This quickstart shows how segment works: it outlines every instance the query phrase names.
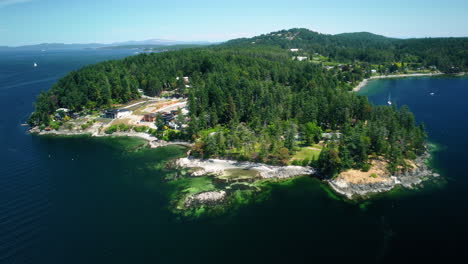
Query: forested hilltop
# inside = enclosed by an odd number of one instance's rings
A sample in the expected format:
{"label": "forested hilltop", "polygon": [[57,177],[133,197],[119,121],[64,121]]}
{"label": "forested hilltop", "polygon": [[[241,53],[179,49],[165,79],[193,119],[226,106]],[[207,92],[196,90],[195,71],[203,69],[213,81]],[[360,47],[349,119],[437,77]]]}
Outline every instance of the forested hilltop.
{"label": "forested hilltop", "polygon": [[468,38],[436,38],[402,39],[390,38],[366,32],[348,33],[333,35],[322,34],[305,29],[291,29],[271,33],[247,39],[237,39],[229,41],[225,44],[233,46],[258,45],[276,46],[286,49],[301,49],[306,52],[311,53],[317,53],[328,58],[332,61],[337,61],[347,63],[352,63],[357,61],[372,64],[384,65],[388,70],[395,64],[405,64],[409,67],[417,68],[418,67],[435,67],[442,71],[447,73],[468,71]]}
{"label": "forested hilltop", "polygon": [[[164,91],[174,91],[187,97],[189,109],[188,124],[174,138],[186,139],[195,143],[192,153],[201,157],[223,157],[264,162],[275,164],[287,164],[300,147],[312,146],[322,140],[322,132],[332,132],[328,141],[322,144],[319,158],[307,157],[299,161],[303,165],[312,164],[321,168],[325,175],[331,176],[343,170],[351,168],[369,169],[371,159],[379,158],[388,161],[390,171],[394,172],[408,168],[408,161],[425,151],[426,134],[422,125],[417,125],[411,112],[406,107],[372,106],[366,98],[349,92],[355,83],[370,75],[374,63],[384,66],[388,63],[399,70],[404,71],[410,57],[421,67],[432,64],[439,69],[446,68],[443,64],[422,55],[431,50],[438,50],[456,59],[448,66],[466,70],[467,39],[411,40],[419,45],[408,44],[407,50],[418,50],[419,53],[409,54],[388,47],[399,46],[400,41],[363,33],[333,36],[320,34],[302,29],[292,29],[250,39],[233,40],[221,45],[154,54],[143,54],[116,61],[109,61],[86,67],[65,76],[47,92],[41,93],[36,103],[36,110],[28,122],[33,126],[50,123],[57,108],[69,108],[73,113],[108,108],[117,103],[124,103],[141,96],[139,88],[148,96],[158,96]],[[187,76],[191,79],[189,88],[184,82],[182,76]],[[312,56],[321,56],[321,62],[312,61]],[[337,63],[336,67],[325,67],[328,62]],[[300,55],[311,58],[300,61],[296,58]],[[370,58],[361,57],[368,49]],[[353,62],[338,68],[340,62]],[[428,49],[418,48],[421,44]]]}

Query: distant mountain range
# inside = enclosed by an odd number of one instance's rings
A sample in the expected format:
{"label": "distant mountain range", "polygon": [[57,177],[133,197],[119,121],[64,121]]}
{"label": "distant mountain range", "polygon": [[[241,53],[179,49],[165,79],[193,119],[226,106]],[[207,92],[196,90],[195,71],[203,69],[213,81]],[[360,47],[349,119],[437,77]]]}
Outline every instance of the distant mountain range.
{"label": "distant mountain range", "polygon": [[165,46],[184,45],[209,45],[214,43],[199,41],[178,41],[159,39],[148,39],[150,40],[136,41],[117,42],[109,44],[96,43],[80,44],[49,43],[44,43],[33,45],[29,45],[14,47],[4,46],[0,46],[0,50],[48,50],[55,49],[53,50],[62,49],[87,49],[108,48],[112,48],[112,49],[120,47],[131,48],[145,48],[149,46],[154,46],[161,47]]}

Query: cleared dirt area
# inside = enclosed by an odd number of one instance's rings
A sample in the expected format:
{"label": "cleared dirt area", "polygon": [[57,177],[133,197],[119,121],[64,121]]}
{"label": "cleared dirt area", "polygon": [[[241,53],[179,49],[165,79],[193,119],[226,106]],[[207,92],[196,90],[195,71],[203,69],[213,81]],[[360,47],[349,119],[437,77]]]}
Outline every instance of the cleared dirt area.
{"label": "cleared dirt area", "polygon": [[173,100],[169,101],[159,101],[145,104],[144,106],[137,110],[138,112],[143,114],[148,113],[162,112],[164,111],[177,110],[178,106],[182,108],[186,106],[186,101],[184,100]]}
{"label": "cleared dirt area", "polygon": [[337,180],[342,179],[349,183],[360,184],[375,183],[384,182],[389,180],[389,174],[386,168],[388,164],[384,161],[376,160],[371,161],[372,166],[370,170],[366,172],[360,170],[352,169],[343,172],[338,175]]}

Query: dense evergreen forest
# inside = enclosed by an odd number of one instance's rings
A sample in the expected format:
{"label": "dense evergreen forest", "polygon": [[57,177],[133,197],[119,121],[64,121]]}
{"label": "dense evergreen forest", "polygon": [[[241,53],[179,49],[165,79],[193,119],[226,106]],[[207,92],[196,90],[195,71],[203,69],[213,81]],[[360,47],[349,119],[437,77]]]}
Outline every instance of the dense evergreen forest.
{"label": "dense evergreen forest", "polygon": [[425,67],[435,66],[440,70],[447,73],[468,71],[468,38],[436,38],[402,39],[389,38],[382,36],[366,32],[352,33],[346,33],[334,35],[322,34],[305,29],[290,29],[271,33],[247,39],[237,39],[227,42],[226,45],[234,46],[257,45],[277,46],[285,49],[298,48],[310,53],[317,53],[330,58],[332,60],[348,63],[352,63],[357,61],[378,64],[385,64],[392,65],[396,62],[411,64],[418,64]]}
{"label": "dense evergreen forest", "polygon": [[[383,158],[389,162],[389,169],[393,172],[407,168],[406,159],[412,159],[425,151],[426,134],[422,125],[416,124],[414,117],[407,107],[373,106],[365,98],[349,91],[349,84],[361,80],[370,74],[359,65],[339,70],[329,70],[319,64],[291,59],[291,48],[299,48],[309,52],[319,53],[335,60],[369,62],[408,62],[412,60],[450,70],[454,67],[467,70],[467,39],[443,39],[397,40],[364,33],[336,35],[324,35],[302,29],[295,29],[248,39],[233,40],[222,45],[161,53],[143,54],[116,61],[109,61],[86,67],[65,76],[48,91],[40,94],[36,104],[36,109],[29,121],[30,125],[47,124],[51,121],[51,114],[57,109],[63,107],[75,112],[106,108],[116,103],[124,103],[140,97],[139,88],[147,95],[156,96],[165,90],[177,91],[188,99],[190,121],[187,128],[177,135],[183,138],[194,141],[193,153],[202,157],[226,157],[280,164],[285,164],[300,144],[311,145],[321,140],[321,132],[336,132],[324,147],[318,160],[305,160],[303,165],[311,163],[320,167],[326,175],[333,175],[344,169],[353,168],[368,169],[371,158]],[[182,78],[175,79],[183,76],[190,76],[190,87],[186,87]],[[448,65],[433,58],[449,59]]]}

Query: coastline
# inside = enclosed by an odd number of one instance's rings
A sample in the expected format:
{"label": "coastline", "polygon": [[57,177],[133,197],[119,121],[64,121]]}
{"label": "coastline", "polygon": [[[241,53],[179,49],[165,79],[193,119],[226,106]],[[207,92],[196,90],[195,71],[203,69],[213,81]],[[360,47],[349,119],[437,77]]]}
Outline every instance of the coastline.
{"label": "coastline", "polygon": [[372,181],[355,183],[347,181],[340,177],[332,179],[326,181],[328,184],[335,192],[344,196],[348,199],[352,200],[356,198],[367,198],[371,195],[390,191],[396,187],[401,186],[408,189],[412,189],[417,186],[422,184],[424,181],[440,177],[440,174],[432,171],[426,163],[430,158],[430,154],[429,151],[418,157],[414,162],[414,168],[408,171],[392,175],[385,175],[378,181]]}
{"label": "coastline", "polygon": [[297,178],[301,176],[309,176],[318,173],[313,167],[293,166],[277,166],[245,161],[214,159],[201,159],[190,157],[183,157],[173,161],[168,167],[178,171],[177,176],[170,181],[177,186],[178,182],[182,182],[183,191],[175,195],[177,197],[173,202],[171,207],[174,212],[190,216],[197,215],[197,210],[207,210],[211,212],[221,211],[239,206],[261,194],[266,196],[268,183],[280,183]]}
{"label": "coastline", "polygon": [[[226,179],[229,172],[234,170],[255,172],[257,176],[242,178],[243,181],[248,181],[276,179],[286,179],[306,175],[315,177],[320,179],[320,175],[315,168],[298,166],[274,166],[260,163],[246,162],[241,162],[232,160],[209,159],[205,160],[192,158],[181,158],[175,161],[174,166],[177,169],[189,169],[188,177],[195,178],[205,176],[222,179]],[[353,200],[362,198],[367,199],[372,195],[390,191],[399,186],[410,189],[420,185],[426,180],[438,178],[440,175],[431,170],[426,163],[430,158],[429,151],[415,159],[413,169],[400,173],[392,175],[388,174],[382,175],[379,180],[371,178],[364,182],[353,182],[341,177],[322,181],[329,185],[334,192],[341,195],[350,200]],[[214,192],[224,191],[221,189]],[[223,194],[223,199],[227,197]],[[241,177],[235,179],[238,181]],[[207,195],[212,194],[209,191]]]}
{"label": "coastline", "polygon": [[84,136],[82,135],[93,137],[134,137],[146,140],[148,143],[150,148],[155,148],[167,146],[172,145],[180,145],[190,147],[194,144],[184,141],[169,141],[171,142],[166,141],[158,140],[155,136],[140,132],[115,132],[111,134],[100,133],[89,131],[55,131],[57,130],[49,131],[37,131],[33,128],[28,131],[32,134],[35,134],[40,136],[44,135],[67,136]]}
{"label": "coastline", "polygon": [[399,78],[418,77],[428,77],[435,76],[444,75],[444,73],[438,72],[434,73],[420,73],[410,74],[390,75],[386,75],[372,76],[369,78],[362,80],[357,86],[352,89],[352,92],[359,92],[363,87],[367,85],[370,80],[381,79]]}
{"label": "coastline", "polygon": [[198,169],[192,172],[190,176],[194,177],[206,175],[221,175],[229,170],[243,170],[256,172],[260,178],[267,179],[275,178],[282,179],[303,175],[312,175],[316,173],[315,169],[311,167],[297,166],[290,165],[286,166],[277,166],[251,162],[231,160],[213,159],[209,159],[205,160],[192,158],[181,158],[175,161],[175,165],[177,168],[192,169]]}

